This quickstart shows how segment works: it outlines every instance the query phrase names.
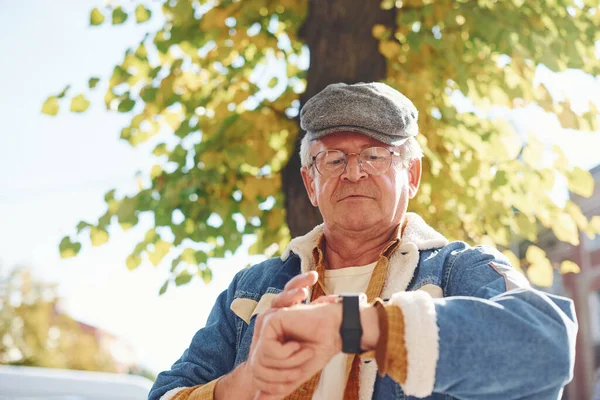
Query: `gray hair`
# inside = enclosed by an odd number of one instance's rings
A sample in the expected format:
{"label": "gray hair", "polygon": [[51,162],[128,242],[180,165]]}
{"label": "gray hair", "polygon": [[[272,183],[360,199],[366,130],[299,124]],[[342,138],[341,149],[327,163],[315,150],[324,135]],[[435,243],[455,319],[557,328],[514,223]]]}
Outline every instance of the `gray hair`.
{"label": "gray hair", "polygon": [[[402,145],[401,145],[398,151],[400,154],[400,161],[399,165],[404,168],[407,168],[412,160],[418,159],[422,159],[423,155],[422,149],[415,137],[411,137]],[[311,142],[308,137],[309,136],[305,134],[301,142],[300,151],[301,166],[308,168],[311,175],[313,174],[313,170],[309,168],[312,160],[312,155],[310,151],[310,146]]]}

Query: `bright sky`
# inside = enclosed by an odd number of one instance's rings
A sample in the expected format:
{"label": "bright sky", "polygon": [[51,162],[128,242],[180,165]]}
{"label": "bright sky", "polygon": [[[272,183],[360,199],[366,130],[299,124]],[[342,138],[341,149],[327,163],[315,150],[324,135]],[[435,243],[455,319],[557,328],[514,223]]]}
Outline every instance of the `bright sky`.
{"label": "bright sky", "polygon": [[[53,118],[40,114],[41,105],[47,96],[59,92],[67,84],[72,84],[71,94],[84,91],[90,75],[107,78],[127,47],[137,43],[149,26],[136,27],[130,20],[124,26],[92,28],[88,26],[89,11],[102,1],[84,0],[65,2],[49,2],[41,0],[0,1],[0,52],[4,58],[0,66],[0,139],[0,268],[5,270],[18,264],[30,265],[41,279],[58,283],[67,311],[76,318],[122,336],[133,344],[141,362],[155,372],[168,369],[188,345],[194,333],[204,324],[217,295],[226,287],[234,274],[248,263],[259,259],[245,256],[245,248],[231,259],[211,263],[215,277],[209,286],[197,281],[159,297],[157,292],[167,276],[168,268],[144,264],[136,271],[128,272],[123,262],[144,231],[143,227],[124,232],[117,228],[112,230],[110,243],[94,249],[87,245],[75,259],[61,260],[58,253],[58,243],[65,234],[71,234],[79,220],[95,221],[105,210],[104,193],[113,188],[129,192],[136,187],[134,175],[137,170],[146,170],[152,163],[147,150],[133,148],[118,139],[120,130],[127,123],[127,116],[105,112],[102,99],[105,86],[97,90],[90,110],[81,116],[64,112]],[[589,169],[600,162],[600,133],[581,133],[562,130],[554,119],[534,110],[526,110],[513,115],[514,122],[523,129],[536,131],[546,142],[559,144],[575,164]],[[557,94],[565,93],[584,108],[591,99],[600,109],[600,80],[574,72],[555,78],[541,71],[540,78],[549,82]]]}

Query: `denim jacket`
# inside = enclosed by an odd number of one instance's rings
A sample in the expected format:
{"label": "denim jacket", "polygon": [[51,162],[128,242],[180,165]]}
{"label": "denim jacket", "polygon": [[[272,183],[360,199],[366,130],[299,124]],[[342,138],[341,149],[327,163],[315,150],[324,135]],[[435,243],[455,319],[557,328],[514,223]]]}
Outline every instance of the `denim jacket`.
{"label": "denim jacket", "polygon": [[[386,281],[380,297],[403,308],[408,367],[406,380],[401,386],[388,376],[379,377],[375,360],[361,360],[359,379],[359,399],[410,399],[423,398],[432,400],[453,399],[494,400],[523,399],[560,399],[564,386],[572,379],[577,323],[571,300],[533,289],[522,275],[513,268],[502,254],[494,249],[482,246],[472,247],[462,242],[449,242],[415,214],[409,212],[400,245],[390,257]],[[313,268],[312,250],[322,231],[322,225],[305,235],[292,240],[281,258],[270,259],[238,273],[228,288],[218,297],[205,326],[196,333],[189,347],[170,370],[160,373],[149,395],[149,400],[168,400],[184,388],[206,383],[228,373],[248,358],[256,315],[269,307],[272,300],[293,276]]]}

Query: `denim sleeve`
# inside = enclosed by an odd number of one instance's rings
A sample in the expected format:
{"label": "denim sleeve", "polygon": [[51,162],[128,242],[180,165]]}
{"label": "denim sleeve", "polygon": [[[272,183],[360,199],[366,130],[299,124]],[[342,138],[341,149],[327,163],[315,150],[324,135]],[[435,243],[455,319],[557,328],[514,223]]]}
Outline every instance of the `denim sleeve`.
{"label": "denim sleeve", "polygon": [[548,294],[532,288],[523,280],[513,279],[517,273],[497,250],[481,248],[468,248],[454,253],[446,259],[448,271],[445,290],[447,298],[433,299],[439,332],[439,357],[437,363],[433,391],[448,394],[456,398],[477,400],[534,399],[558,399],[563,388],[572,378],[574,362],[577,325],[573,304],[570,299]]}
{"label": "denim sleeve", "polygon": [[236,330],[235,317],[230,308],[239,278],[246,270],[242,270],[235,277],[227,290],[223,291],[218,297],[208,318],[206,325],[195,334],[189,347],[184,352],[180,359],[173,364],[170,370],[161,372],[158,376],[149,394],[148,400],[160,400],[165,393],[175,389],[189,387],[207,383],[230,372],[233,368],[236,352]]}

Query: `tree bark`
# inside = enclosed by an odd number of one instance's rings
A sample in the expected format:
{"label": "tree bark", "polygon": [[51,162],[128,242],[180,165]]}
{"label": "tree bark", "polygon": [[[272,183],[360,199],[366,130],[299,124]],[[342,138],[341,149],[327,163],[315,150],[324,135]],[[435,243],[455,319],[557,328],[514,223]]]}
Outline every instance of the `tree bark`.
{"label": "tree bark", "polygon": [[[342,82],[346,83],[369,82],[383,80],[386,75],[386,61],[378,49],[378,40],[372,36],[372,28],[376,23],[391,27],[395,26],[395,10],[382,10],[379,6],[379,1],[367,2],[356,0],[309,0],[309,9],[307,17],[298,35],[304,40],[310,51],[310,64],[307,74],[307,89],[300,97],[301,107],[311,97],[332,83]],[[288,225],[292,237],[303,235],[323,221],[317,208],[313,207],[308,198],[299,172],[301,167],[299,154],[300,142],[305,133],[301,131],[297,137],[295,151],[282,173],[282,186],[284,191]]]}

